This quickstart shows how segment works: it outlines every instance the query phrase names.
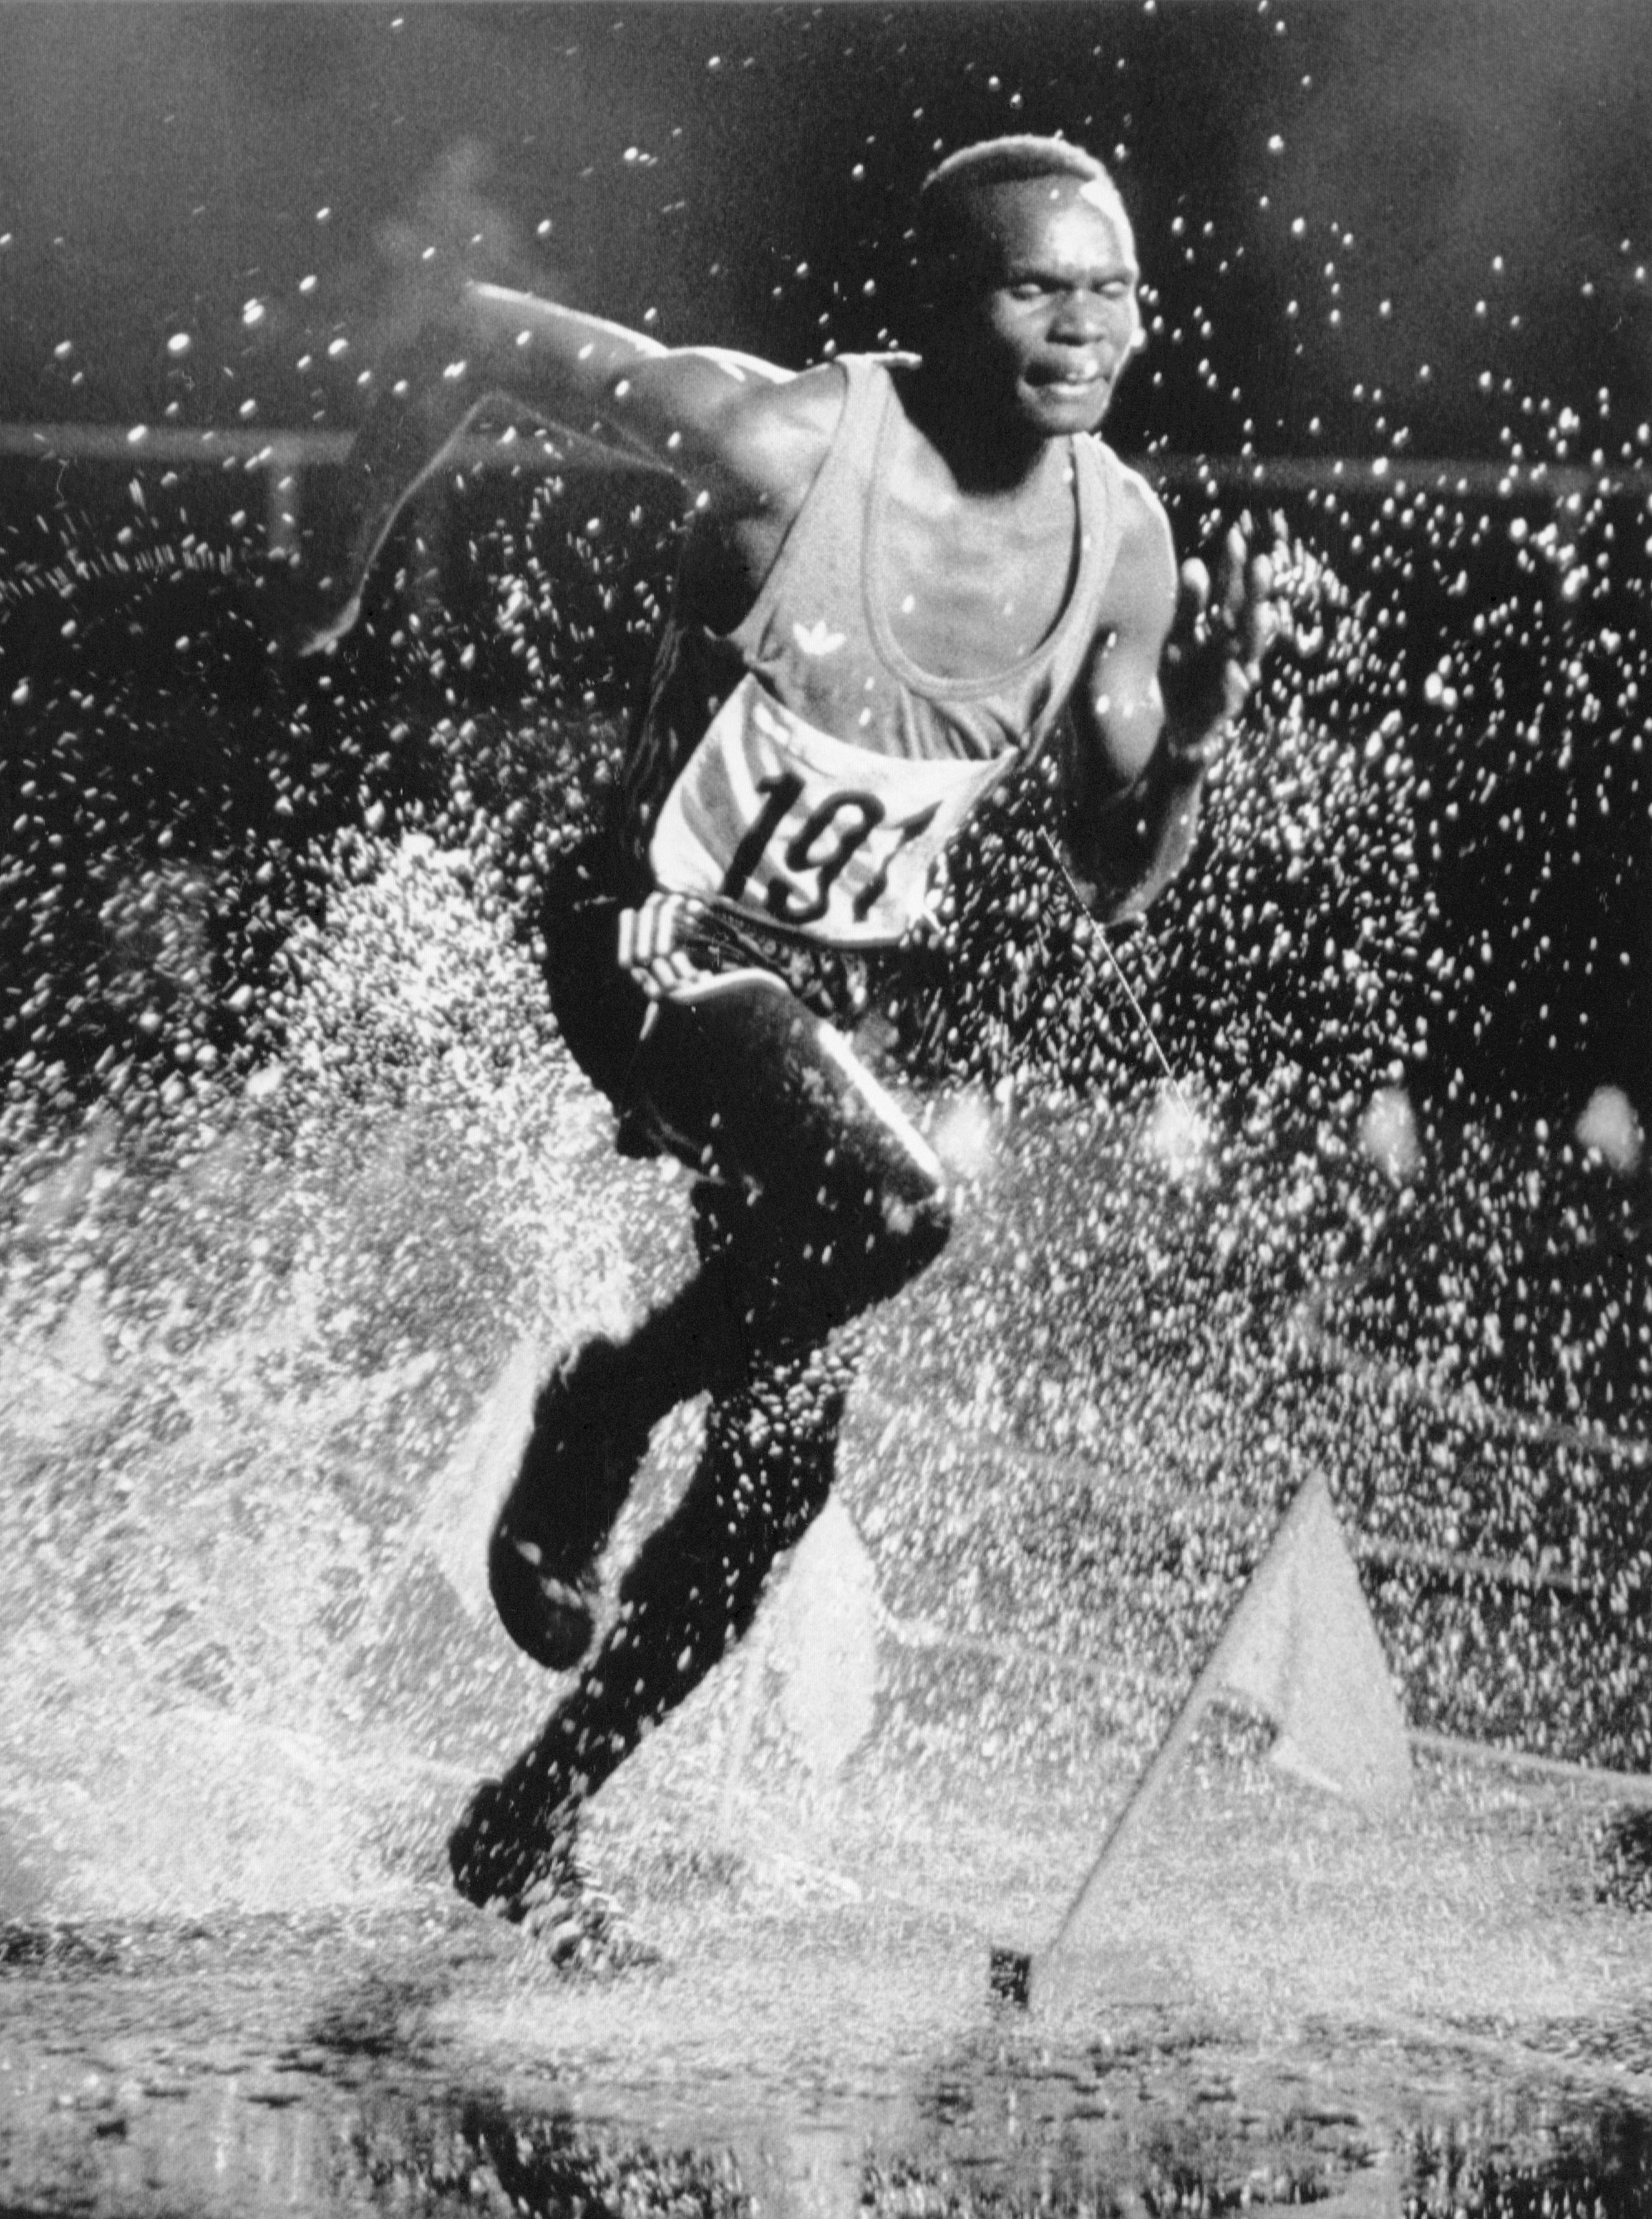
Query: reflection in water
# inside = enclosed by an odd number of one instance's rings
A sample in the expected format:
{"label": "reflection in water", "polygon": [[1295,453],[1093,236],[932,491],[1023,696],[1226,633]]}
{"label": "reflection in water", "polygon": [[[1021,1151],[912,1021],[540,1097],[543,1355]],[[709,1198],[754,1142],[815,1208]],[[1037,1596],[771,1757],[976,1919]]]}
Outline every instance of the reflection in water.
{"label": "reflection in water", "polygon": [[[432,1901],[423,1912],[91,1930],[6,1929],[1,1986],[6,2135],[0,2146],[0,2196],[8,2209],[338,2214],[387,2211],[722,2215],[775,2212],[791,2219],[946,2219],[971,2213],[1154,2214],[1316,2203],[1331,2213],[1630,2216],[1652,2191],[1652,2129],[1604,2071],[1495,2039],[1310,2020],[1270,2033],[1189,2005],[1116,2005],[1102,2032],[1056,2037],[978,2008],[904,2070],[862,2077],[854,2031],[838,2044],[840,2072],[813,2085],[789,2066],[626,2077],[604,2036],[662,1998],[635,1978],[571,1989],[497,1925]],[[504,1998],[512,2023],[492,2048],[465,2029],[465,2006],[497,2016]],[[887,2006],[886,1973],[863,1955],[855,1967],[866,2009]],[[673,2023],[661,2011],[651,2036],[656,2067]],[[736,2060],[746,2037],[724,2024]],[[801,1953],[830,1947],[817,1930]]]}

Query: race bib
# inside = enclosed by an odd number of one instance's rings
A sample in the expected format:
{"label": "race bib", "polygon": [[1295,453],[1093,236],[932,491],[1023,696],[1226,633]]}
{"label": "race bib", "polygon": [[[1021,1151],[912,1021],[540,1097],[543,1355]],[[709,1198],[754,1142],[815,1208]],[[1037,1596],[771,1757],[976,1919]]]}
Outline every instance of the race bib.
{"label": "race bib", "polygon": [[662,890],[732,901],[761,916],[833,945],[877,945],[897,941],[922,913],[930,869],[969,812],[1005,772],[1008,756],[984,762],[910,761],[863,750],[823,734],[768,695],[749,673],[724,703],[668,794],[650,841],[649,861]]}

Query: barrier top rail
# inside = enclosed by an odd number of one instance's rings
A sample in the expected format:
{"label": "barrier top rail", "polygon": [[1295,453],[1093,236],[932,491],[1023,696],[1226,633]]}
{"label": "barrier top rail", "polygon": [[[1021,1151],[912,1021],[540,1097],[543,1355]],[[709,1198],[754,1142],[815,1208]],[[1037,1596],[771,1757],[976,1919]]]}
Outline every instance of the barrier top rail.
{"label": "barrier top rail", "polygon": [[[1652,465],[1616,468],[1546,461],[1384,456],[1261,456],[1152,453],[1133,458],[1153,480],[1176,489],[1287,494],[1307,491],[1430,492],[1488,499],[1604,497],[1652,500]],[[343,463],[351,443],[350,432],[317,428],[262,430],[140,424],[127,426],[74,423],[0,424],[0,457],[51,461],[266,469],[276,478]],[[511,425],[496,432],[471,433],[457,443],[449,460],[456,472],[520,469],[550,475],[572,467],[662,476],[659,466],[559,429]]]}

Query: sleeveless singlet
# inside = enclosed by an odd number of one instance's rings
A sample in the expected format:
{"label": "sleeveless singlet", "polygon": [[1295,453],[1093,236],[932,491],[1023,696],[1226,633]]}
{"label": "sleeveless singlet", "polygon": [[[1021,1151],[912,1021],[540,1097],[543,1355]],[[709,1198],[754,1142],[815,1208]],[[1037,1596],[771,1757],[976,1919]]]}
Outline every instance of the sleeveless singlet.
{"label": "sleeveless singlet", "polygon": [[1041,643],[1010,667],[984,677],[944,678],[916,667],[894,637],[876,575],[894,397],[889,367],[878,357],[842,357],[848,392],[829,450],[749,611],[733,631],[719,635],[673,612],[627,779],[632,836],[660,888],[721,900],[824,945],[876,947],[897,942],[921,910],[931,871],[944,846],[1016,755],[1035,755],[1051,737],[1097,631],[1102,600],[1122,535],[1127,469],[1096,438],[1071,438],[1078,541],[1076,569],[1061,613]]}

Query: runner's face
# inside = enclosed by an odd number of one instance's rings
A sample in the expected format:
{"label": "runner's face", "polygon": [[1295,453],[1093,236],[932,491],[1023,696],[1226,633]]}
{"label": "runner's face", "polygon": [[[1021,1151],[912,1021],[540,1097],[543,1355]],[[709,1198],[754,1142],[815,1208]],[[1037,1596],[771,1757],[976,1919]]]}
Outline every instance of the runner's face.
{"label": "runner's face", "polygon": [[972,370],[989,407],[1002,408],[1028,431],[1046,439],[1099,426],[1139,330],[1135,295],[1138,273],[1128,227],[1112,196],[1080,178],[1039,178],[983,190],[982,227],[985,258],[981,283],[968,324],[968,341],[981,351]]}

